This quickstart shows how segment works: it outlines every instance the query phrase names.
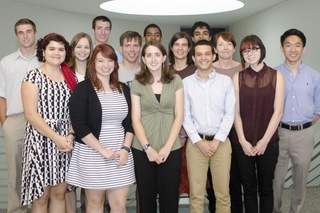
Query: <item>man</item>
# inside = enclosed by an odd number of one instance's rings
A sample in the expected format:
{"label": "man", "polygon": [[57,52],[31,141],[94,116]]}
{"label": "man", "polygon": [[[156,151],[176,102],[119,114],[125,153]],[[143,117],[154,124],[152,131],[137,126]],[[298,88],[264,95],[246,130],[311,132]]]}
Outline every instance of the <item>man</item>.
{"label": "man", "polygon": [[195,22],[191,29],[191,37],[194,43],[195,43],[200,40],[204,40],[211,41],[211,33],[209,24],[206,23],[201,21],[197,21],[199,22]]}
{"label": "man", "polygon": [[136,73],[140,72],[140,67],[139,56],[141,51],[142,39],[141,35],[137,32],[133,31],[125,31],[120,37],[120,52],[122,53],[123,57],[123,61],[119,65],[119,80],[125,83],[130,87],[131,83],[134,78]]}
{"label": "man", "polygon": [[[112,26],[112,22],[111,21],[108,17],[104,16],[98,16],[94,18],[92,22],[92,29],[94,36],[94,47],[100,44],[108,43],[108,39],[111,33]],[[121,63],[123,59],[122,55],[121,54],[118,50],[115,50],[118,58],[118,63]]]}
{"label": "man", "polygon": [[291,160],[292,166],[292,177],[293,183],[291,200],[290,213],[297,213],[301,212],[305,197],[308,173],[314,145],[314,130],[312,125],[316,123],[320,115],[320,74],[316,71],[302,62],[302,55],[305,51],[306,39],[305,35],[300,31],[296,29],[289,29],[281,37],[281,50],[284,54],[285,58],[285,63],[274,69],[281,71],[285,78],[286,91],[285,98],[284,110],[278,130],[280,139],[279,144],[279,156],[275,171],[275,177],[273,182],[274,188],[274,213],[281,213],[282,195],[283,189],[288,168],[288,161]]}
{"label": "man", "polygon": [[188,172],[190,188],[190,213],[204,213],[204,193],[207,177],[207,173],[209,166],[211,171],[216,197],[216,213],[230,213],[230,207],[229,182],[230,176],[231,152],[230,140],[227,137],[234,121],[235,99],[234,88],[230,77],[217,73],[212,67],[213,54],[214,50],[212,43],[206,40],[199,40],[194,47],[193,59],[197,68],[196,72],[183,80],[185,96],[185,113],[183,126],[188,134],[187,151],[186,150]]}
{"label": "man", "polygon": [[152,23],[152,24],[147,25],[145,29],[144,30],[144,37],[143,39],[145,43],[147,43],[151,40],[155,40],[161,42],[163,41],[162,34],[162,32],[159,26],[155,24]]}
{"label": "man", "polygon": [[35,42],[36,28],[34,22],[28,19],[20,19],[14,26],[16,36],[20,45],[18,51],[6,56],[1,60],[0,73],[0,121],[3,129],[6,151],[6,158],[8,170],[8,198],[7,213],[16,213],[27,212],[27,206],[20,206],[21,184],[21,169],[22,161],[23,139],[25,131],[25,120],[21,97],[21,84],[26,73],[33,68],[39,67],[39,63],[36,54]]}

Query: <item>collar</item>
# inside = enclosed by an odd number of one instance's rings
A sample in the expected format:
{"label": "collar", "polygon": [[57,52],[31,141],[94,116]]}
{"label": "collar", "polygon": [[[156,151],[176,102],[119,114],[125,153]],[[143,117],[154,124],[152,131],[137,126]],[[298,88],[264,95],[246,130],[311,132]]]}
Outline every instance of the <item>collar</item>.
{"label": "collar", "polygon": [[248,74],[252,77],[256,76],[263,77],[266,72],[268,69],[267,65],[263,62],[264,65],[263,66],[261,70],[257,72],[254,70],[249,66],[247,69]]}

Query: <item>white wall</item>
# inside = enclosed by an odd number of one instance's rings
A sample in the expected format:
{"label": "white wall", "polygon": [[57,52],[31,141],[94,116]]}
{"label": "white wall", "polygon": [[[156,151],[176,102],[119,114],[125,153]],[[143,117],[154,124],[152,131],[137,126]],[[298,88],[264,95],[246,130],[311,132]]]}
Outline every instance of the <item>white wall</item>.
{"label": "white wall", "polygon": [[[95,16],[84,15],[80,14],[72,13],[39,7],[21,3],[14,2],[6,0],[0,0],[0,59],[12,52],[16,51],[19,47],[19,45],[16,39],[14,31],[14,25],[20,18],[28,18],[34,21],[37,27],[38,34],[37,35],[37,40],[49,33],[54,32],[62,34],[69,42],[73,36],[79,32],[83,31],[88,33],[92,36],[91,24],[92,20]],[[137,22],[133,22],[122,20],[112,20],[113,27],[109,42],[113,47],[118,49],[119,45],[119,38],[121,34],[127,30],[134,30],[138,32],[142,35],[144,28],[150,23]],[[3,136],[0,128],[0,209],[6,209],[7,204],[7,176],[4,145]],[[163,43],[167,49],[167,47],[172,35],[180,30],[180,26],[166,25],[159,24],[159,26],[162,30],[163,34]],[[97,15],[101,15],[106,13],[96,14]]]}
{"label": "white wall", "polygon": [[[302,31],[308,39],[306,44],[307,50],[303,57],[303,61],[320,72],[320,53],[319,55],[320,45],[319,39],[320,31],[319,25],[320,15],[320,0],[288,0],[284,2],[238,22],[229,26],[229,31],[233,33],[239,45],[241,41],[246,35],[255,34],[259,36],[266,47],[266,57],[265,61],[269,66],[274,67],[284,62],[284,58],[283,54],[280,50],[280,36],[287,30],[291,28],[296,28]],[[320,121],[314,126],[315,132],[315,140],[316,142],[320,141]],[[308,178],[309,182],[320,174],[320,167],[318,167],[309,174]],[[314,181],[310,182],[310,186],[320,186],[320,179],[319,177]],[[320,163],[320,156],[311,164],[311,169]],[[235,60],[239,60],[239,51],[237,47]],[[320,151],[320,147],[314,150],[314,155]],[[290,179],[285,186],[290,186],[292,182]],[[292,174],[289,172],[287,176],[288,177]]]}

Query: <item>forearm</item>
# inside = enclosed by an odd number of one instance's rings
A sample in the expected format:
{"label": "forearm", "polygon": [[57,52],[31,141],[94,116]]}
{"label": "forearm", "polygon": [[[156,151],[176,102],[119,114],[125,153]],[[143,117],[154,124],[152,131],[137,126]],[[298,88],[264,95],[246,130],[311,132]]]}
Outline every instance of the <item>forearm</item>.
{"label": "forearm", "polygon": [[107,147],[103,147],[99,140],[91,133],[82,138],[81,139],[84,143],[98,152],[101,153],[104,148],[108,148]]}
{"label": "forearm", "polygon": [[269,143],[272,137],[277,129],[279,125],[280,120],[282,116],[282,110],[280,111],[274,112],[271,118],[266,131],[262,139],[267,143]]}
{"label": "forearm", "polygon": [[237,113],[235,114],[235,118],[234,127],[235,127],[238,138],[240,144],[242,144],[242,143],[247,141],[245,137],[243,129],[243,125],[241,117],[239,113]]}
{"label": "forearm", "polygon": [[178,118],[176,117],[171,128],[171,130],[169,134],[168,138],[165,145],[170,147],[171,148],[175,142],[179,134],[183,120],[183,117],[182,116]]}
{"label": "forearm", "polygon": [[135,121],[137,122],[133,122],[133,127],[135,134],[135,135],[139,141],[141,145],[142,146],[150,143],[148,142],[144,129],[140,121]]}
{"label": "forearm", "polygon": [[2,127],[6,119],[6,112],[7,110],[6,99],[1,97],[0,100],[0,119],[1,125]]}
{"label": "forearm", "polygon": [[125,134],[125,138],[124,141],[123,146],[126,146],[130,148],[132,144],[134,134],[130,132],[128,132]]}

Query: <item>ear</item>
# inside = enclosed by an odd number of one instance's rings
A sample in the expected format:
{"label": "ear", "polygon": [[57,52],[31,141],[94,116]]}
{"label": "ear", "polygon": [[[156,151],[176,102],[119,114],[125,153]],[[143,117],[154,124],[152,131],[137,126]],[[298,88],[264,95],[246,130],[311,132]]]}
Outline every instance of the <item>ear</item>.
{"label": "ear", "polygon": [[166,61],[167,56],[165,55],[163,58],[162,64],[163,62],[164,64],[165,59]]}
{"label": "ear", "polygon": [[215,47],[214,48],[214,53],[217,53],[217,51]]}
{"label": "ear", "polygon": [[163,39],[162,36],[160,41],[162,44]]}
{"label": "ear", "polygon": [[281,53],[282,51],[284,54],[283,46],[280,46]]}
{"label": "ear", "polygon": [[121,45],[119,48],[120,53],[123,55],[123,47]]}
{"label": "ear", "polygon": [[306,46],[305,48],[304,46],[303,49],[302,53],[305,53],[307,50]]}
{"label": "ear", "polygon": [[147,43],[146,42],[146,40],[144,36],[143,38],[143,42]]}
{"label": "ear", "polygon": [[141,58],[144,64],[145,64],[145,58],[142,56]]}
{"label": "ear", "polygon": [[194,55],[193,57],[192,55],[192,59],[195,64],[196,64],[195,59]]}

